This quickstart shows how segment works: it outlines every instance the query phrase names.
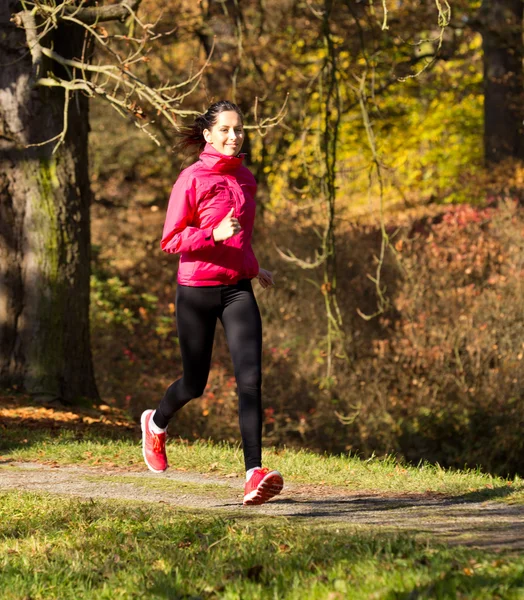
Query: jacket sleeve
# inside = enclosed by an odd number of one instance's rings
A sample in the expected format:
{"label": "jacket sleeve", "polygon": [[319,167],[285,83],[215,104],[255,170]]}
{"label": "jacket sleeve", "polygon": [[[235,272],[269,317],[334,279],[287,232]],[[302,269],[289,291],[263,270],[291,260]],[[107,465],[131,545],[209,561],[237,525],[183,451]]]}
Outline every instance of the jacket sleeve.
{"label": "jacket sleeve", "polygon": [[180,177],[174,185],[170,196],[161,243],[162,250],[168,253],[190,252],[215,245],[212,233],[213,227],[202,229],[194,225],[198,224],[197,199],[194,178]]}

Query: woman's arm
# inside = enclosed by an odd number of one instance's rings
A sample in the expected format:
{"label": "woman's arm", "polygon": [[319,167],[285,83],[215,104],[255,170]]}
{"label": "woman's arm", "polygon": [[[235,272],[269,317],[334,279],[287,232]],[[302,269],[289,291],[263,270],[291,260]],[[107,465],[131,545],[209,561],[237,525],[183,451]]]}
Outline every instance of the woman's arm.
{"label": "woman's arm", "polygon": [[213,236],[213,226],[203,229],[193,226],[196,214],[196,196],[195,181],[187,177],[180,177],[174,185],[170,196],[161,243],[161,247],[165,252],[172,253],[189,252],[216,245]]}

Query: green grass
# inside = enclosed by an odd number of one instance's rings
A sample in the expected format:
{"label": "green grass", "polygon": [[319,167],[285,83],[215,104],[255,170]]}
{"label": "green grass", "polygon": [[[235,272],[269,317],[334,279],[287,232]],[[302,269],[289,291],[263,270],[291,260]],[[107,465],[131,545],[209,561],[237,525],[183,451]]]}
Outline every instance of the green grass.
{"label": "green grass", "polygon": [[92,599],[173,598],[188,599],[331,599],[443,599],[468,598],[475,599],[524,599],[524,557],[514,554],[445,546],[412,534],[379,534],[371,529],[347,525],[315,526],[306,521],[259,517],[244,511],[221,516],[175,509],[166,506],[116,501],[85,501],[42,494],[9,492],[0,494],[0,597],[4,600],[58,598],[62,600],[87,598]]}
{"label": "green grass", "polygon": [[[507,479],[483,473],[477,469],[449,470],[432,465],[406,466],[393,458],[362,460],[353,456],[323,456],[303,450],[265,448],[264,453],[264,463],[272,468],[280,469],[288,482],[336,486],[353,491],[368,491],[384,493],[438,493],[450,496],[459,496],[466,500],[500,500],[510,503],[524,503],[524,481],[518,477]],[[65,430],[51,434],[45,431],[23,430],[13,431],[9,429],[0,441],[0,454],[5,459],[19,461],[52,461],[59,464],[96,465],[125,467],[131,469],[143,469],[138,433],[134,436],[128,434],[113,438],[99,436],[95,433],[81,433]],[[175,439],[168,442],[168,454],[171,467],[185,470],[222,475],[243,473],[243,462],[241,448],[223,443],[199,442],[191,444]]]}

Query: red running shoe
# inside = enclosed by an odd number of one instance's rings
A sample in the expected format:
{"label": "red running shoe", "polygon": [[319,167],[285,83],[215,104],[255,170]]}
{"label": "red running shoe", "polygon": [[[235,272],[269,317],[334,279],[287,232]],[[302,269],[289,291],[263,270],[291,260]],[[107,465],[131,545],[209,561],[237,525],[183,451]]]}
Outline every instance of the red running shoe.
{"label": "red running shoe", "polygon": [[150,421],[154,411],[152,410],[146,410],[141,414],[142,445],[143,457],[148,468],[155,473],[160,473],[164,471],[168,468],[168,464],[165,447],[166,433],[156,434],[150,431]]}
{"label": "red running shoe", "polygon": [[255,469],[251,477],[245,484],[245,492],[243,502],[244,505],[256,505],[263,504],[279,493],[283,488],[284,483],[282,475],[276,470],[270,471],[266,468],[261,469]]}

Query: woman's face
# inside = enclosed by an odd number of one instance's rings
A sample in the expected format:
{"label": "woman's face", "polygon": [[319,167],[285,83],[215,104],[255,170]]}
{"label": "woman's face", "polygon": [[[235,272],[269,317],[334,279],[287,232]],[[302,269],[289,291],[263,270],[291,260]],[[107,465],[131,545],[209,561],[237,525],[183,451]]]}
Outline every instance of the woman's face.
{"label": "woman's face", "polygon": [[244,138],[244,131],[241,117],[236,111],[224,111],[218,114],[217,119],[215,123],[210,130],[206,129],[202,132],[207,143],[209,143],[219,152],[228,156],[236,156],[240,151]]}

